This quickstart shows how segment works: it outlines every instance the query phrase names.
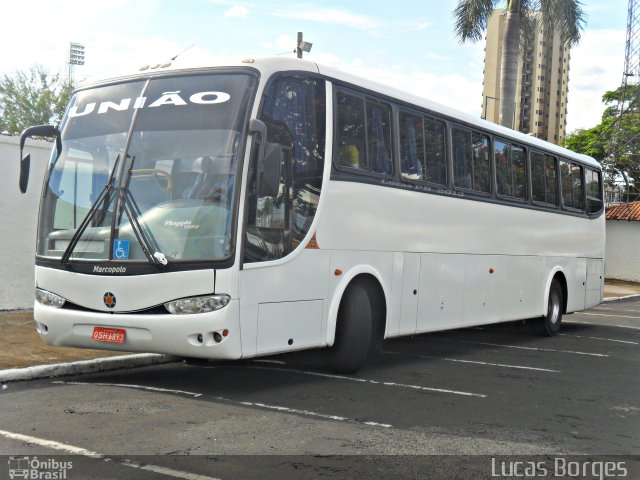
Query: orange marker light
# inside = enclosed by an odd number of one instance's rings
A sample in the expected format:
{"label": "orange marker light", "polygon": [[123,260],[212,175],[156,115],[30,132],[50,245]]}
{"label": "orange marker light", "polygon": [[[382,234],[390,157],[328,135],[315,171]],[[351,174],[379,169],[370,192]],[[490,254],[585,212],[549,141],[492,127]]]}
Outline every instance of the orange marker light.
{"label": "orange marker light", "polygon": [[494,269],[492,268],[490,268],[489,271],[490,274],[493,274],[494,273]]}
{"label": "orange marker light", "polygon": [[228,329],[224,329],[222,332],[223,337],[224,337],[228,336],[229,332]]}
{"label": "orange marker light", "polygon": [[343,271],[340,269],[335,269],[334,274],[335,276],[339,276],[342,275]]}
{"label": "orange marker light", "polygon": [[308,243],[305,248],[308,249],[319,249],[319,246],[316,240],[316,236],[315,231],[312,237]]}

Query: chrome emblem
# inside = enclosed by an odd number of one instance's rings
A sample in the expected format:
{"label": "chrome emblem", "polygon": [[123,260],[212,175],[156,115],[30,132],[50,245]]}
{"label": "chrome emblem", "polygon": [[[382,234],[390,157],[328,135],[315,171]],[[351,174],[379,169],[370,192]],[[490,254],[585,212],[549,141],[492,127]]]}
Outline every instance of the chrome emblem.
{"label": "chrome emblem", "polygon": [[104,303],[107,308],[114,308],[116,305],[116,298],[114,294],[110,292],[106,292],[103,297],[103,301]]}

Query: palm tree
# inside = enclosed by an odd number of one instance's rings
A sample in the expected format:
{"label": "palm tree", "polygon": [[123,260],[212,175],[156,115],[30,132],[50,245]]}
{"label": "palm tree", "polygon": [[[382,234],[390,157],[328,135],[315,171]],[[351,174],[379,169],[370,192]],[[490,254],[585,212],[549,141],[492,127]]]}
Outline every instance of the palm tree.
{"label": "palm tree", "polygon": [[495,8],[503,4],[506,8],[505,32],[501,39],[502,47],[500,97],[500,124],[511,128],[515,110],[515,100],[517,79],[518,57],[521,50],[530,40],[535,27],[535,16],[537,13],[546,33],[552,35],[556,30],[565,44],[569,49],[579,42],[586,19],[580,0],[459,0],[458,5],[454,11],[455,27],[455,34],[461,42],[470,41],[474,43],[482,39],[490,17]]}

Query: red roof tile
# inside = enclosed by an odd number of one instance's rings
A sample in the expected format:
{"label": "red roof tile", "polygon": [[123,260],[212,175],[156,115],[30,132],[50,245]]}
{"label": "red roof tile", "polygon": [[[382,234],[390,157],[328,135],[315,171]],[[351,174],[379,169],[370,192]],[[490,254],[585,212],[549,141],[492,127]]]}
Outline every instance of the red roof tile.
{"label": "red roof tile", "polygon": [[610,206],[606,208],[606,220],[613,220],[640,221],[640,201],[635,201],[637,202],[632,202],[619,204]]}

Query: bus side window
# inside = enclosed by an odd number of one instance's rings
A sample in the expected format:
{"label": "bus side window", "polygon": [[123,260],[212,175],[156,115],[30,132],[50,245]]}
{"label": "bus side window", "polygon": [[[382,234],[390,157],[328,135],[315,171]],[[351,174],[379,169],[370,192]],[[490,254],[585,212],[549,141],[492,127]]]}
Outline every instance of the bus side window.
{"label": "bus side window", "polygon": [[472,138],[473,144],[473,189],[480,192],[491,193],[489,145],[489,141],[488,136],[473,132]]}
{"label": "bus side window", "polygon": [[337,140],[338,162],[339,166],[358,169],[362,168],[367,169],[366,143],[365,128],[365,113],[364,100],[338,91],[337,96]]}
{"label": "bus side window", "polygon": [[582,167],[576,164],[564,161],[560,161],[561,179],[563,206],[567,208],[580,210],[584,210],[583,193],[584,191],[582,181]]}
{"label": "bus side window", "polygon": [[445,185],[447,181],[446,170],[446,151],[445,147],[446,141],[445,133],[446,129],[444,122],[429,118],[425,118],[424,122],[425,132],[425,140],[426,180],[429,182]]}
{"label": "bus side window", "polygon": [[587,212],[591,214],[595,214],[601,211],[603,207],[602,188],[601,176],[600,172],[587,168],[586,173],[587,206]]}
{"label": "bus side window", "polygon": [[506,143],[497,139],[494,143],[495,160],[497,179],[497,191],[498,195],[511,197],[525,201],[527,192],[526,185],[526,156],[524,148],[516,145]]}
{"label": "bus side window", "polygon": [[572,164],[572,177],[574,196],[574,204],[577,209],[584,210],[584,186],[582,173],[583,167],[579,166],[575,164]]}
{"label": "bus side window", "polygon": [[425,151],[423,125],[422,117],[401,112],[399,117],[400,121],[400,125],[399,129],[400,137],[401,165],[401,175],[404,180],[423,181],[425,176],[424,173],[424,157]]}
{"label": "bus side window", "polygon": [[532,197],[534,202],[544,203],[552,205],[557,205],[557,166],[555,158],[553,157],[536,152],[532,152],[530,156],[531,164],[532,186]]}
{"label": "bus side window", "polygon": [[511,174],[511,145],[500,140],[496,139],[494,143],[494,150],[496,170],[497,180],[497,191],[498,195],[513,196],[513,188]]}
{"label": "bus side window", "polygon": [[369,163],[372,172],[375,173],[388,175],[392,173],[391,136],[391,110],[389,106],[380,102],[366,101],[367,130],[367,140]]}
{"label": "bus side window", "polygon": [[453,127],[452,130],[453,152],[454,183],[456,187],[467,189],[472,189],[472,165],[471,154],[472,150],[471,139],[471,132]]}
{"label": "bus side window", "polygon": [[545,161],[544,165],[546,182],[545,185],[545,193],[547,202],[557,206],[558,203],[558,186],[557,182],[558,174],[558,167],[556,159],[550,156],[545,156]]}

